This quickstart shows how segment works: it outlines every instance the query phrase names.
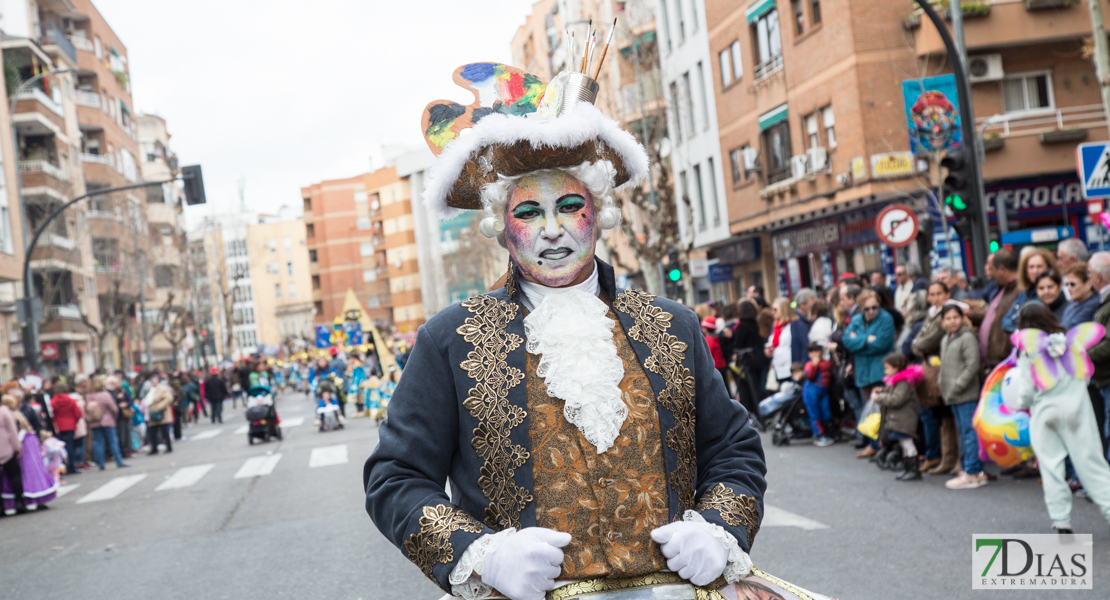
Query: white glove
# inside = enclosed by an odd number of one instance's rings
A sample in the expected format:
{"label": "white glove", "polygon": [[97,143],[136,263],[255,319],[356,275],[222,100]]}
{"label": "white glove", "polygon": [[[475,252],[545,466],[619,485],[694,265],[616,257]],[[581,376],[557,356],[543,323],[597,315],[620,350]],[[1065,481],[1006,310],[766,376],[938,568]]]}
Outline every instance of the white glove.
{"label": "white glove", "polygon": [[497,550],[484,558],[484,570],[481,576],[482,582],[512,600],[543,600],[546,592],[554,587],[555,578],[559,576],[564,556],[562,548],[571,542],[571,535],[544,528],[534,527],[524,529],[507,537]]}
{"label": "white glove", "polygon": [[652,531],[651,538],[658,543],[663,554],[667,559],[668,568],[695,585],[702,586],[707,585],[722,575],[730,555],[718,539],[703,526],[695,522],[680,521],[660,527]]}

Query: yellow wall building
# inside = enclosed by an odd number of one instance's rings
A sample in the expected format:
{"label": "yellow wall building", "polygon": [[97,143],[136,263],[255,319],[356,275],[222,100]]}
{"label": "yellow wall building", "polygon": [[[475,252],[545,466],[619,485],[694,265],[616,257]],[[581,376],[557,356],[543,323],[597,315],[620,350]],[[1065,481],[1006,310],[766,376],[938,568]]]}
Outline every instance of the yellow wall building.
{"label": "yellow wall building", "polygon": [[290,345],[297,339],[312,340],[313,322],[313,307],[305,224],[302,219],[278,221],[262,217],[262,222],[247,228],[247,242],[255,320],[260,350],[270,345]]}

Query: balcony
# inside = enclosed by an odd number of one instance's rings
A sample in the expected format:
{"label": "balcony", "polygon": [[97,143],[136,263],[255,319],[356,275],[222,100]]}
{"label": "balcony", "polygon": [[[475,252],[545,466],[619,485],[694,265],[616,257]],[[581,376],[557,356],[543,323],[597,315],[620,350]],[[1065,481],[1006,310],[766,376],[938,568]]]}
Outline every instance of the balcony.
{"label": "balcony", "polygon": [[51,21],[41,23],[43,34],[41,40],[44,49],[50,52],[55,47],[62,54],[69,58],[73,65],[76,66],[77,62],[76,50],[74,46],[57,24]]}
{"label": "balcony", "polygon": [[976,126],[980,127],[990,119],[991,124],[985,128],[985,137],[999,137],[1004,138],[1023,135],[1039,135],[1087,129],[1106,126],[1106,116],[1102,104],[1086,105],[1043,110],[1017,112],[976,119]]}
{"label": "balcony", "polygon": [[101,96],[97,93],[84,90],[75,90],[75,101],[77,105],[97,109],[101,109]]}
{"label": "balcony", "polygon": [[74,304],[68,304],[64,305],[53,305],[46,307],[45,316],[48,319],[58,319],[81,320],[81,312],[78,306]]}
{"label": "balcony", "polygon": [[20,171],[26,174],[33,174],[40,173],[61,182],[69,182],[69,178],[67,173],[62,168],[44,160],[33,160],[31,161],[20,161],[19,164]]}
{"label": "balcony", "polygon": [[[41,89],[38,86],[25,90],[18,95],[18,100],[32,100],[37,102],[58,116],[64,118],[64,111],[61,105],[57,103]],[[17,112],[20,112],[17,107]]]}
{"label": "balcony", "polygon": [[[1023,2],[983,2],[978,5],[988,7],[989,12],[980,18],[969,18],[967,6],[970,2],[965,2],[964,30],[967,50],[969,54],[981,49],[994,49],[1017,45],[1026,46],[1069,39],[1089,38],[1091,34],[1090,16],[1085,2],[1068,2],[1066,6],[1050,6],[1051,10],[1036,10],[1037,5],[1047,4],[1043,0],[1027,0]],[[927,18],[916,17],[916,11],[908,16],[904,25],[914,31],[914,41],[917,55],[943,54],[945,50],[937,32]]]}
{"label": "balcony", "polygon": [[80,270],[82,265],[81,253],[77,251],[77,245],[75,241],[65,236],[54,233],[46,233],[40,239],[32,253],[30,265],[35,272],[49,272],[72,271]]}
{"label": "balcony", "polygon": [[80,163],[89,163],[102,164],[112,166],[112,159],[108,156],[83,152],[79,156]]}

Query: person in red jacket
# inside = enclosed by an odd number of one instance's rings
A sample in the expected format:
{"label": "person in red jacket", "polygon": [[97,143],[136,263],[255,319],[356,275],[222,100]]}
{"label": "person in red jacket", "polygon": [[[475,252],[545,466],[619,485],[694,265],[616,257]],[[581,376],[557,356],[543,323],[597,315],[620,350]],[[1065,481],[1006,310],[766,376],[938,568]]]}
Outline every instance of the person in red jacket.
{"label": "person in red jacket", "polygon": [[831,416],[829,402],[829,389],[832,378],[832,366],[830,361],[824,358],[825,347],[819,342],[811,342],[807,348],[810,360],[804,365],[805,375],[805,382],[803,390],[803,399],[810,417],[814,435],[814,445],[821,447],[826,447],[834,443],[830,426]]}
{"label": "person in red jacket", "polygon": [[66,383],[59,382],[53,386],[53,394],[50,400],[54,418],[55,428],[60,439],[66,444],[67,456],[66,473],[72,475],[80,474],[75,466],[74,459],[78,454],[78,450],[74,436],[78,420],[82,417],[81,410],[74,399],[68,395],[69,389]]}
{"label": "person in red jacket", "polygon": [[701,323],[704,335],[714,361],[714,366],[721,375],[722,379],[725,383],[727,390],[728,380],[728,367],[718,338],[716,332],[717,318],[711,315],[705,317]]}

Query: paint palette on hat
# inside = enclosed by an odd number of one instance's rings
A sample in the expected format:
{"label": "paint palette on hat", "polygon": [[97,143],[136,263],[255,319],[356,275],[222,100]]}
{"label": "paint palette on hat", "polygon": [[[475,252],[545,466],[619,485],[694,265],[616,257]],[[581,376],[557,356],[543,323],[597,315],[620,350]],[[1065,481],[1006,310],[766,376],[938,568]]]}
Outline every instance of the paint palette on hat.
{"label": "paint palette on hat", "polygon": [[474,102],[465,106],[451,100],[438,100],[426,105],[422,119],[424,135],[431,151],[438,156],[449,142],[457,138],[463,130],[471,127],[484,117],[494,113],[521,116],[536,112],[546,92],[547,85],[537,77],[521,69],[498,63],[471,63],[457,68],[452,75],[455,83],[471,91],[475,98]]}

